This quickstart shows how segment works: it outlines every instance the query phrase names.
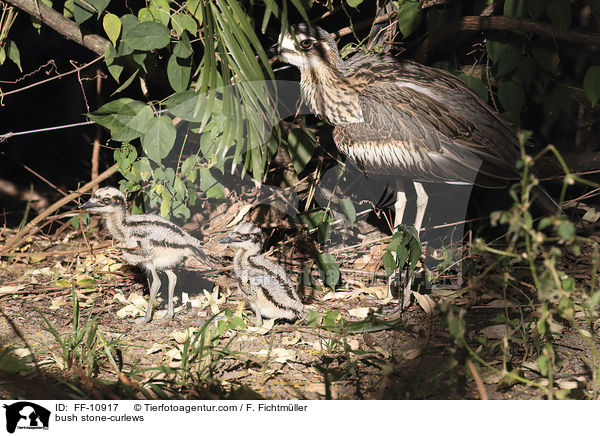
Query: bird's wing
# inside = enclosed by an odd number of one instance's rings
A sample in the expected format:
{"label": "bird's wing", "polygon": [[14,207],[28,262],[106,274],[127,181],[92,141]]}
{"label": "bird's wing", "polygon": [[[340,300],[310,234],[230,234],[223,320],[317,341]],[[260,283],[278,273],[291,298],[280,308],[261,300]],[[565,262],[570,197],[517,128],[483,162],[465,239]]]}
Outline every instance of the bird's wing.
{"label": "bird's wing", "polygon": [[337,126],[334,132],[336,142],[342,151],[368,172],[380,172],[390,174],[403,174],[418,180],[472,183],[478,171],[487,179],[483,184],[492,187],[506,184],[500,181],[515,178],[514,161],[496,153],[495,149],[479,138],[477,122],[464,116],[436,99],[434,94],[415,85],[405,86],[400,83],[376,81],[360,90],[361,105],[365,123]]}

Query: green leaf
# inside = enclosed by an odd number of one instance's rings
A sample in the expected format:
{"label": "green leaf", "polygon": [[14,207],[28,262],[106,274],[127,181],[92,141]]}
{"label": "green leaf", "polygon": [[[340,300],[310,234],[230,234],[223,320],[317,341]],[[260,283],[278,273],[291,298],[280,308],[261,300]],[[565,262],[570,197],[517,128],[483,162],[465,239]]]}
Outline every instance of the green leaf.
{"label": "green leaf", "polygon": [[14,63],[15,63],[21,72],[23,72],[21,65],[20,57],[20,53],[18,48],[15,42],[7,39],[6,42],[6,54],[8,58],[9,59]]}
{"label": "green leaf", "polygon": [[182,35],[186,29],[192,35],[196,34],[198,27],[196,21],[190,16],[185,14],[179,13],[171,16],[171,23],[172,27],[178,35]]}
{"label": "green leaf", "polygon": [[488,101],[488,91],[486,86],[483,81],[478,78],[462,73],[458,75],[469,87],[472,90],[484,101]]}
{"label": "green leaf", "polygon": [[353,204],[352,200],[348,198],[340,198],[339,200],[339,204],[340,208],[344,214],[348,219],[351,225],[355,223],[356,217],[356,211]]}
{"label": "green leaf", "polygon": [[507,45],[506,49],[501,52],[497,61],[497,75],[500,76],[506,75],[513,72],[517,67],[522,56],[519,52],[515,47],[511,45]]}
{"label": "green leaf", "polygon": [[575,229],[574,224],[568,221],[564,221],[562,222],[561,222],[557,229],[558,234],[564,239],[567,240],[572,240],[575,234]]}
{"label": "green leaf", "polygon": [[186,90],[190,83],[192,68],[191,58],[186,59],[177,57],[173,54],[169,59],[167,67],[167,74],[170,85],[176,92],[180,92]]}
{"label": "green leaf", "polygon": [[557,50],[553,46],[546,43],[542,41],[538,41],[532,45],[531,50],[533,57],[538,64],[540,66],[544,69],[555,74],[557,73],[560,60]]}
{"label": "green leaf", "polygon": [[115,47],[116,46],[117,40],[121,32],[122,25],[120,20],[115,14],[107,13],[103,19],[103,26],[106,33],[109,38]]}
{"label": "green leaf", "polygon": [[488,56],[492,61],[495,65],[498,62],[501,56],[510,46],[510,44],[497,41],[488,38],[486,41],[486,48]]}
{"label": "green leaf", "polygon": [[315,151],[315,139],[306,133],[303,129],[295,128],[290,131],[287,140],[289,153],[295,170],[297,174],[300,174],[312,157]]}
{"label": "green leaf", "polygon": [[154,18],[152,14],[148,8],[141,8],[138,12],[138,18],[140,22],[149,22],[154,21]]}
{"label": "green leaf", "polygon": [[522,57],[520,61],[517,70],[513,78],[520,83],[528,87],[532,81],[535,75],[536,69],[536,63],[532,58],[528,57]]}
{"label": "green leaf", "polygon": [[202,24],[203,20],[203,10],[202,1],[204,0],[188,0],[186,3],[186,7],[189,12],[195,17],[199,24]]}
{"label": "green leaf", "polygon": [[4,48],[0,46],[0,65],[4,64],[4,63],[6,59],[6,52]]}
{"label": "green leaf", "polygon": [[[206,93],[197,93],[192,90],[188,90],[176,94],[169,98],[166,102],[167,107],[174,115],[187,121],[197,122],[201,122],[206,113],[206,107],[208,100]],[[212,110],[216,112],[221,112],[220,101],[214,99]]]}
{"label": "green leaf", "polygon": [[111,94],[111,97],[116,94],[127,88],[133,81],[137,76],[139,72],[140,68],[137,68],[131,75],[128,79]]}
{"label": "green leaf", "polygon": [[300,214],[295,217],[294,220],[299,223],[307,226],[311,230],[318,227],[321,223],[330,221],[329,213],[323,208],[318,208]]}
{"label": "green leaf", "polygon": [[166,26],[167,26],[170,20],[170,9],[168,0],[150,0],[150,3],[148,7],[151,13],[154,18],[154,20],[159,22]]}
{"label": "green leaf", "polygon": [[145,131],[145,127],[148,122],[153,116],[153,111],[151,107],[141,102],[127,98],[123,98],[107,103],[92,113],[88,114],[88,117],[102,126],[111,130],[112,140],[126,142],[141,136]]}
{"label": "green leaf", "polygon": [[396,261],[393,256],[391,252],[387,251],[383,256],[382,261],[387,275],[390,276],[392,275],[396,268]]}
{"label": "green leaf", "polygon": [[185,32],[182,36],[180,41],[174,46],[173,53],[176,56],[182,58],[188,58],[192,56],[193,52],[189,38]]}
{"label": "green leaf", "polygon": [[547,6],[547,14],[551,21],[555,24],[562,30],[567,30],[570,28],[572,19],[571,14],[570,0],[551,0]]}
{"label": "green leaf", "polygon": [[363,1],[364,0],[346,0],[347,5],[353,8],[357,8]]}
{"label": "green leaf", "polygon": [[73,12],[74,17],[76,22],[78,26],[91,17],[96,13],[99,17],[110,2],[110,0],[75,0]]}
{"label": "green leaf", "polygon": [[176,130],[171,119],[166,116],[157,116],[159,117],[154,117],[148,121],[145,127],[145,133],[142,138],[142,148],[150,160],[159,163],[167,156],[173,147],[176,136]]}
{"label": "green leaf", "polygon": [[407,37],[417,29],[421,21],[421,16],[422,10],[418,1],[407,0],[399,7],[397,15],[399,28],[404,37]]}
{"label": "green leaf", "polygon": [[340,277],[340,272],[339,267],[333,256],[327,253],[319,253],[316,260],[318,265],[321,269],[321,273],[323,282],[329,287],[334,289],[339,281]]}
{"label": "green leaf", "polygon": [[531,18],[536,19],[540,18],[545,9],[546,3],[547,0],[528,0],[527,3],[527,7]]}
{"label": "green leaf", "polygon": [[600,99],[600,66],[591,66],[587,71],[585,75],[583,84],[584,90],[586,96],[590,101],[593,107],[597,104]]}
{"label": "green leaf", "polygon": [[498,97],[503,107],[509,112],[518,117],[523,109],[525,102],[525,95],[523,86],[513,81],[502,81],[498,86]]}
{"label": "green leaf", "polygon": [[522,18],[525,12],[526,0],[506,0],[504,4],[504,15]]}
{"label": "green leaf", "polygon": [[121,42],[126,44],[134,49],[147,51],[166,47],[170,41],[170,34],[168,28],[162,24],[155,22],[142,22],[132,27],[130,30],[124,32]]}

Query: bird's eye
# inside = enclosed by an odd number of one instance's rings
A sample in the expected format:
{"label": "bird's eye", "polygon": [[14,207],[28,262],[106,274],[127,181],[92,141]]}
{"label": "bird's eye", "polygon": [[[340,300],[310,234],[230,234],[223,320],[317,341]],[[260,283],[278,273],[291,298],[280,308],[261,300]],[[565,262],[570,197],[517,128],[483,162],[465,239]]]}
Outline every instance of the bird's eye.
{"label": "bird's eye", "polygon": [[307,50],[311,49],[313,45],[313,41],[310,39],[305,39],[301,41],[300,42],[300,46],[303,50]]}
{"label": "bird's eye", "polygon": [[111,202],[110,198],[104,198],[102,201],[103,204],[107,205],[111,203]]}

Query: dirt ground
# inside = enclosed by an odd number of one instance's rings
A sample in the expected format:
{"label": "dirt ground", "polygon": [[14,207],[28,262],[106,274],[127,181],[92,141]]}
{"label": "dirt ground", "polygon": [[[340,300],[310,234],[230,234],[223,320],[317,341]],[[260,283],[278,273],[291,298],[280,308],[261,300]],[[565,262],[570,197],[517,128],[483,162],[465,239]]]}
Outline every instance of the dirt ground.
{"label": "dirt ground", "polygon": [[[213,244],[226,230],[223,226],[238,212],[234,210],[212,222],[215,233],[204,240],[208,251],[224,257],[221,268],[209,275],[197,273],[198,265],[188,263],[179,273],[175,319],[167,320],[164,299],[159,300],[152,323],[142,323],[146,300],[146,279],[140,271],[126,264],[106,233],[96,222],[84,240],[80,231],[68,229],[48,237],[33,237],[21,251],[25,254],[2,260],[0,272],[0,346],[26,361],[31,361],[31,351],[40,370],[16,373],[0,372],[0,398],[17,399],[93,398],[102,389],[92,383],[83,392],[72,389],[73,369],[68,369],[55,337],[42,319],[44,315],[61,338],[68,338],[73,332],[72,288],[77,292],[82,325],[90,313],[106,341],[113,341],[124,374],[134,371],[140,384],[156,377],[158,367],[165,377],[165,367],[177,372],[182,368],[181,352],[186,332],[194,333],[216,314],[214,321],[225,320],[225,308],[246,323],[226,330],[212,344],[214,353],[203,361],[204,377],[180,384],[175,398],[211,398],[328,399],[478,399],[485,395],[491,399],[542,399],[543,390],[520,383],[507,383],[496,370],[517,371],[519,375],[543,384],[536,362],[535,345],[525,340],[520,346],[502,347],[506,327],[496,317],[506,313],[497,293],[471,285],[456,289],[434,288],[424,292],[407,310],[401,311],[398,299],[385,299],[385,284],[348,282],[335,292],[327,293],[304,287],[305,305],[322,317],[333,316],[334,309],[343,320],[366,323],[357,331],[332,331],[326,325],[304,321],[293,324],[278,322],[258,330],[254,325],[254,315],[243,303],[229,274],[232,253]],[[595,379],[589,347],[575,331],[557,328],[553,335],[556,353],[555,387],[570,399],[592,392]],[[487,364],[471,361],[457,345],[445,324],[445,316],[434,308],[441,301],[466,310],[467,329],[483,338],[477,351]],[[375,245],[363,238],[362,246],[353,251],[353,263],[346,254],[345,266],[367,265],[378,256]],[[106,384],[116,381],[117,376],[105,359],[93,375]],[[391,324],[380,330],[373,319]],[[375,240],[382,240],[381,235],[370,235]],[[164,298],[166,277],[162,276]],[[597,321],[591,333],[600,328]]]}

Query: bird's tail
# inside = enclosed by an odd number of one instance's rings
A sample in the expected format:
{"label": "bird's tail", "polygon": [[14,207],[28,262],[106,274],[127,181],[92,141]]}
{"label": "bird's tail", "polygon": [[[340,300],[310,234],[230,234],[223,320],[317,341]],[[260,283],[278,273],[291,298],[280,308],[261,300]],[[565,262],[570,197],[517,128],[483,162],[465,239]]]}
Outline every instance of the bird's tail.
{"label": "bird's tail", "polygon": [[534,200],[550,214],[554,214],[563,215],[564,213],[563,209],[560,206],[544,188],[539,185],[535,185],[532,190],[532,195]]}
{"label": "bird's tail", "polygon": [[207,266],[211,268],[211,269],[216,268],[222,265],[222,260],[214,256],[207,254],[200,246],[196,245],[191,248],[195,256],[199,260]]}

